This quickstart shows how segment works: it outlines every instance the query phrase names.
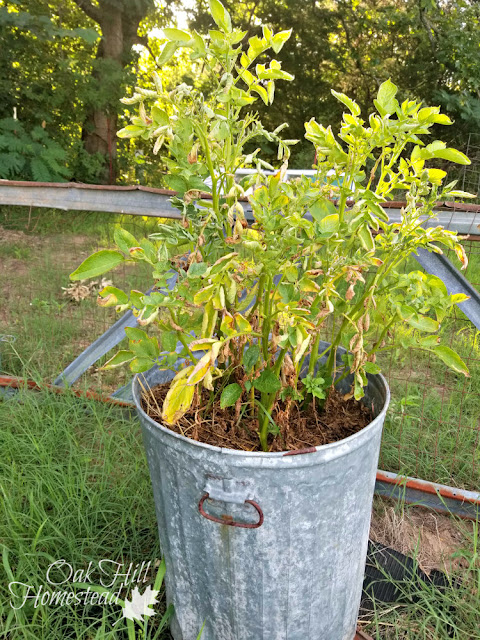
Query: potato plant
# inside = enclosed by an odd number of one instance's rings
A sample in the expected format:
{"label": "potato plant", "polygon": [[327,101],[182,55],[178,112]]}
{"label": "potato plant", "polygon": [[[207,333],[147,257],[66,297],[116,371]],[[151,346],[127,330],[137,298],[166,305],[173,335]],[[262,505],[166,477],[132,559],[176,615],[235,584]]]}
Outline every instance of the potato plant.
{"label": "potato plant", "polygon": [[[95,277],[125,262],[146,262],[152,267],[153,290],[150,294],[107,287],[100,292],[99,304],[122,311],[133,309],[141,328],[128,328],[129,348],[118,352],[106,365],[107,369],[128,363],[134,373],[146,371],[155,364],[175,372],[163,406],[163,420],[174,425],[205,392],[211,401],[256,419],[262,449],[267,450],[269,433],[277,433],[272,413],[276,403],[322,403],[335,383],[349,374],[353,375],[351,395],[360,401],[370,374],[380,373],[376,354],[395,347],[392,328],[403,322],[402,345],[431,351],[457,373],[468,375],[467,366],[453,350],[440,342],[439,325],[452,306],[467,299],[463,294],[449,295],[441,279],[416,271],[402,273],[401,264],[420,247],[440,253],[442,246],[455,251],[464,269],[468,260],[456,234],[441,227],[424,228],[423,222],[432,216],[436,200],[469,195],[454,190],[454,182],[443,187],[444,171],[426,166],[435,157],[467,165],[465,155],[437,140],[426,145],[422,140],[434,124],[452,124],[436,107],[424,107],[411,99],[399,104],[395,85],[389,80],[380,85],[374,111],[365,122],[356,103],[342,93],[333,93],[346,107],[339,135],[311,119],[305,124],[306,138],[313,143],[315,178],[284,179],[291,147],[296,141],[279,137],[286,124],[267,132],[251,107],[257,99],[272,104],[277,80],[292,80],[275,59],[265,62],[266,51],[278,52],[290,37],[290,30],[274,34],[268,27],[245,43],[246,33],[232,28],[229,14],[218,0],[210,0],[211,13],[218,28],[205,36],[177,29],[165,29],[166,43],[157,63],[164,64],[182,47],[188,49],[196,72],[207,74],[215,87],[208,97],[189,84],[166,88],[157,74],[151,90],[137,89],[124,103],[138,105],[138,113],[118,135],[152,140],[155,152],[163,151],[169,186],[179,194],[171,200],[180,213],[180,220],[160,224],[158,232],[139,240],[123,229],[115,230],[116,250],[103,250],[87,258],[71,276],[72,280]],[[391,223],[381,204],[402,189],[406,200],[399,223]],[[278,146],[278,170],[264,162],[253,142],[262,138]],[[239,167],[254,167],[254,174],[237,183],[234,174]],[[342,369],[336,371],[336,352],[340,346],[347,350]],[[327,335],[332,346],[325,354],[319,353],[320,338]],[[247,195],[253,212],[253,224],[247,224],[244,208]],[[173,288],[167,289],[167,278],[176,278]],[[329,354],[325,365],[319,366],[320,356]],[[151,325],[159,329],[149,336]]]}

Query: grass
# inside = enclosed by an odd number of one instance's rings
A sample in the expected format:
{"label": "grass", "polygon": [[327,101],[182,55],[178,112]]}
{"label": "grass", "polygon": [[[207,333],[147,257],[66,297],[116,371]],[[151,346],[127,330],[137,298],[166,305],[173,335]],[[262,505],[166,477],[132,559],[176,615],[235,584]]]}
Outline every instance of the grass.
{"label": "grass", "polygon": [[[94,585],[99,583],[99,562],[105,559],[123,566],[152,562],[140,592],[148,584],[153,585],[160,555],[150,483],[138,423],[118,408],[89,400],[80,400],[69,393],[60,395],[43,392],[20,391],[17,395],[0,402],[0,489],[2,509],[0,520],[0,640],[133,640],[119,606],[35,604],[33,598],[15,612],[9,604],[13,597],[7,585],[12,581],[31,586],[31,594],[49,588],[46,576],[50,564],[63,559],[77,572],[93,567],[90,575]],[[451,573],[451,587],[441,592],[428,585],[400,584],[405,603],[392,605],[376,603],[374,611],[363,618],[362,628],[376,640],[475,640],[480,638],[480,573],[478,526],[466,534],[466,543],[457,553],[456,568]],[[163,594],[145,633],[135,623],[136,638],[169,640],[169,632],[159,626],[165,607]],[[85,589],[73,586],[72,582],[87,582],[81,574],[69,576],[70,570],[64,564],[64,573],[48,573],[52,581],[65,583],[52,589],[78,593]],[[17,606],[22,602],[27,587],[16,586]],[[132,584],[120,594],[130,597]],[[459,575],[461,580],[457,589],[452,586]],[[459,521],[456,526],[466,531],[465,525]]]}
{"label": "grass", "polygon": [[[20,214],[7,216],[0,234],[0,267],[4,276],[0,285],[0,333],[12,334],[16,337],[15,350],[47,380],[53,379],[96,338],[104,332],[115,320],[114,312],[96,306],[97,293],[102,279],[97,279],[98,285],[87,298],[77,302],[65,294],[64,289],[70,284],[69,273],[95,249],[112,245],[114,228],[121,225],[140,236],[153,227],[156,221],[104,214],[81,213],[69,216],[48,210],[38,210],[38,217],[35,233],[27,232],[27,221]],[[145,290],[149,287],[146,270],[124,267],[116,270],[112,276],[117,286]],[[3,351],[2,369],[17,376],[23,365],[15,352],[0,344],[0,359]],[[91,375],[82,382],[91,386],[103,386],[112,390],[117,386],[119,377],[107,374],[99,378]]]}
{"label": "grass", "polygon": [[30,258],[31,252],[29,248],[25,246],[17,245],[2,245],[0,248],[0,257],[7,258],[13,258],[19,260],[27,260]]}
{"label": "grass", "polygon": [[477,552],[463,551],[469,566],[456,580],[462,580],[458,585],[451,577],[443,591],[428,583],[395,583],[401,594],[401,599],[406,604],[395,604],[388,606],[381,603],[375,603],[373,615],[364,628],[375,640],[476,640],[480,638],[480,599],[478,595],[478,583],[480,575]]}
{"label": "grass", "polygon": [[386,421],[381,458],[381,465],[384,469],[408,474],[436,482],[477,490],[480,483],[479,415],[480,387],[480,357],[479,332],[461,319],[451,318],[444,322],[441,331],[442,341],[456,350],[469,366],[471,377],[467,379],[446,369],[442,362],[427,352],[415,351],[405,354],[392,354],[389,363],[385,362],[392,394],[392,402]]}
{"label": "grass", "polygon": [[[49,585],[46,578],[48,566],[64,558],[75,571],[85,570],[92,563],[92,583],[99,583],[99,563],[102,559],[125,566],[151,561],[151,568],[147,575],[148,583],[153,585],[156,572],[155,565],[160,556],[148,470],[144,458],[138,424],[117,408],[67,394],[62,396],[24,391],[0,403],[0,488],[2,511],[0,522],[0,537],[3,561],[0,566],[0,638],[11,640],[26,639],[64,640],[68,638],[101,639],[131,639],[125,621],[120,619],[122,612],[120,606],[35,606],[33,598],[15,612],[10,605],[11,596],[7,584],[14,581],[32,586],[30,593],[37,593],[40,588],[73,592],[73,574],[60,588]],[[153,617],[147,638],[170,638],[169,633],[156,635],[159,616]],[[60,570],[49,574],[53,581],[60,582],[68,576],[69,570],[60,575]],[[14,590],[18,596],[13,602],[21,603],[27,587],[18,586]],[[137,624],[138,638],[144,637]],[[76,581],[82,583],[82,576],[77,574]]]}

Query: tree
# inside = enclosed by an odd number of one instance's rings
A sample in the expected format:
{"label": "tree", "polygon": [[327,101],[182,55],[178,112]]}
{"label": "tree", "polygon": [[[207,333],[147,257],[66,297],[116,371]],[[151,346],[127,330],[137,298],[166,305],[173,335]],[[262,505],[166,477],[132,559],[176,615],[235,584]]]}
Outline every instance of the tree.
{"label": "tree", "polygon": [[[32,144],[39,127],[43,129],[46,135],[65,150],[69,176],[77,175],[77,179],[96,180],[95,170],[98,166],[94,158],[90,158],[88,163],[83,161],[80,135],[83,118],[83,94],[92,66],[93,54],[99,34],[91,26],[91,21],[72,3],[55,0],[8,0],[0,10],[0,40],[2,52],[0,59],[0,90],[3,98],[0,104],[0,119],[5,120],[17,116],[20,126],[12,130],[22,131],[23,149],[27,149],[27,137],[32,135]],[[20,177],[24,174],[20,171],[19,175],[10,177]]]}
{"label": "tree", "polygon": [[154,0],[100,0],[96,6],[89,0],[74,0],[75,4],[92,20],[100,27],[101,37],[96,53],[91,80],[91,98],[87,106],[86,116],[83,124],[82,137],[85,149],[90,154],[100,153],[106,160],[102,177],[104,182],[115,183],[116,172],[115,163],[117,152],[116,134],[117,128],[118,102],[123,92],[125,68],[133,62],[134,53],[132,48],[134,44],[147,44],[146,36],[141,37],[138,32],[140,23],[154,7]]}
{"label": "tree", "polygon": [[479,41],[480,25],[480,4],[475,0],[456,0],[452,2],[441,2],[434,0],[424,0],[424,5],[419,1],[419,11],[424,28],[428,35],[431,46],[432,56],[438,70],[439,79],[435,91],[435,97],[456,118],[456,135],[464,138],[471,132],[477,132],[480,127],[480,45]]}
{"label": "tree", "polygon": [[7,0],[4,7],[0,7],[0,41],[3,53],[0,59],[0,88],[4,97],[0,106],[0,118],[11,118],[15,109],[27,132],[40,125],[48,134],[66,150],[70,174],[74,179],[91,182],[114,182],[116,177],[117,138],[117,115],[124,110],[119,101],[126,85],[131,84],[138,53],[134,45],[149,46],[145,23],[150,28],[160,25],[173,0],[167,0],[163,6],[157,6],[153,0],[101,0],[95,3],[87,0]]}

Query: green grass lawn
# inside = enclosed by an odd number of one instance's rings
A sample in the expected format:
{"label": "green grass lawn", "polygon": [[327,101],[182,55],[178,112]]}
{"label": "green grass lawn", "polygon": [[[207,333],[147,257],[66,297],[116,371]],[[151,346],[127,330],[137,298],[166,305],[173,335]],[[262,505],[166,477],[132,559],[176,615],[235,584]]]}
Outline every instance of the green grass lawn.
{"label": "green grass lawn", "polygon": [[[148,575],[153,585],[155,563],[160,557],[153,501],[147,467],[142,448],[139,424],[119,409],[89,400],[79,400],[72,395],[50,395],[46,393],[22,392],[0,403],[0,494],[1,498],[0,537],[3,559],[0,565],[0,638],[62,640],[67,638],[98,639],[128,638],[124,620],[112,627],[122,615],[121,606],[37,606],[32,598],[16,612],[9,606],[12,596],[7,587],[9,582],[21,582],[32,586],[31,593],[38,593],[39,587],[74,591],[73,578],[60,587],[49,586],[46,577],[47,568],[56,561],[65,559],[75,571],[87,568],[90,561],[96,568],[102,558],[126,566],[151,561],[151,570]],[[27,588],[18,586],[14,591],[19,597],[13,600],[18,606]],[[154,638],[158,616],[153,617],[148,638]],[[61,582],[68,573],[66,568],[62,575],[51,573],[52,581]],[[97,569],[92,578],[93,583],[102,575]]]}
{"label": "green grass lawn", "polygon": [[[119,605],[99,606],[40,604],[36,607],[33,598],[15,612],[9,604],[13,597],[7,586],[12,581],[31,586],[31,594],[47,588],[46,573],[51,564],[64,558],[75,572],[93,567],[92,582],[98,584],[98,564],[103,559],[126,566],[151,561],[151,568],[140,588],[153,583],[160,554],[152,493],[137,421],[119,408],[65,394],[60,395],[43,392],[23,391],[0,403],[0,493],[1,499],[0,536],[0,638],[6,640],[131,640]],[[363,628],[376,640],[474,640],[480,638],[480,565],[478,553],[478,530],[467,532],[466,544],[460,549],[451,580],[460,575],[461,585],[441,593],[428,586],[402,585],[406,605],[388,605],[377,603],[374,611],[363,618]],[[171,635],[158,627],[165,605],[162,597],[146,633],[136,624],[136,638],[167,640]],[[64,574],[49,573],[52,582],[66,582],[60,587],[49,587],[72,593],[84,590],[73,586],[65,565]],[[16,607],[22,602],[27,587],[16,586]],[[466,524],[459,522],[457,526],[463,530]],[[124,591],[129,596],[131,586]]]}
{"label": "green grass lawn", "polygon": [[480,451],[479,447],[480,425],[480,334],[470,323],[458,318],[445,321],[441,330],[442,338],[457,351],[469,366],[471,377],[467,379],[446,369],[442,362],[430,354],[416,350],[406,354],[391,354],[385,364],[392,395],[392,403],[386,419],[381,457],[381,468],[391,471],[396,471],[440,483],[478,490],[480,486]]}
{"label": "green grass lawn", "polygon": [[401,595],[402,604],[395,603],[388,605],[379,602],[375,603],[373,612],[362,617],[365,624],[363,629],[376,640],[477,640],[480,636],[480,602],[478,583],[480,578],[479,559],[477,551],[478,530],[471,539],[472,548],[458,550],[464,561],[465,568],[455,574],[450,575],[445,589],[441,590],[425,582],[419,584],[394,582]]}

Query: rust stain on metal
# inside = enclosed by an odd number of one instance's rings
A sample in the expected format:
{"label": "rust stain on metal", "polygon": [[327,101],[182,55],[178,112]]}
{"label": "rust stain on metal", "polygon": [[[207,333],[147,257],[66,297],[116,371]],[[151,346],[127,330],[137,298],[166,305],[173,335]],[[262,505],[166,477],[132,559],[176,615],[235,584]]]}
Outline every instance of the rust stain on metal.
{"label": "rust stain on metal", "polygon": [[133,191],[137,190],[160,194],[161,195],[175,195],[176,192],[169,190],[139,185],[101,185],[81,183],[72,182],[56,183],[43,182],[23,181],[0,180],[0,186],[25,187],[41,187],[67,189],[83,189],[109,191]]}
{"label": "rust stain on metal", "polygon": [[390,484],[417,490],[426,493],[462,502],[468,502],[476,505],[480,505],[480,499],[473,498],[467,495],[465,495],[463,491],[442,485],[437,485],[428,481],[400,476],[395,478],[390,477],[382,471],[377,471],[377,480]]}
{"label": "rust stain on metal", "polygon": [[316,452],[316,447],[311,447],[293,451],[289,451],[283,454],[285,456],[301,455],[303,454],[312,453]]}
{"label": "rust stain on metal", "polygon": [[354,640],[372,640],[374,639],[370,636],[366,634],[362,631],[357,629],[357,631]]}
{"label": "rust stain on metal", "polygon": [[204,508],[204,502],[209,498],[209,494],[207,491],[201,498],[198,506],[199,512],[202,516],[211,521],[224,525],[248,529],[255,529],[261,527],[264,521],[264,515],[260,506],[252,500],[245,500],[245,504],[249,504],[253,506],[258,513],[259,519],[257,523],[242,523],[234,520],[232,516],[224,515],[220,518],[211,515],[206,512]]}
{"label": "rust stain on metal", "polygon": [[[8,387],[16,389],[27,388],[33,390],[46,390],[58,393],[64,393],[66,389],[45,383],[40,385],[32,380],[21,378],[6,376],[0,376],[0,387]],[[132,408],[132,404],[127,402],[121,401],[114,398],[108,397],[89,390],[85,391],[69,389],[69,392],[80,398],[87,398],[119,406]]]}
{"label": "rust stain on metal", "polygon": [[463,203],[451,202],[445,202],[444,205],[448,208],[453,208],[454,210],[476,212],[476,213],[480,212],[480,205]]}
{"label": "rust stain on metal", "polygon": [[225,524],[228,524],[233,526],[232,523],[234,522],[232,516],[227,514],[222,514],[221,518],[225,521]]}

